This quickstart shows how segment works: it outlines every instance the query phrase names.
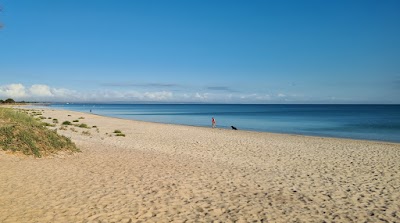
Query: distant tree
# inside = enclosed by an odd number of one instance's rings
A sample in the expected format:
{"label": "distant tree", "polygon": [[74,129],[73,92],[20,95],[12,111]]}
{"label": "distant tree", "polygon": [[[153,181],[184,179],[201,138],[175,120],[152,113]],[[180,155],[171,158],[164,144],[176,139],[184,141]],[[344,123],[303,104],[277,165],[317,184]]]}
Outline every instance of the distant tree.
{"label": "distant tree", "polygon": [[0,104],[5,103],[3,102],[5,101],[0,99]]}
{"label": "distant tree", "polygon": [[4,103],[15,103],[15,101],[13,99],[9,98],[5,100]]}

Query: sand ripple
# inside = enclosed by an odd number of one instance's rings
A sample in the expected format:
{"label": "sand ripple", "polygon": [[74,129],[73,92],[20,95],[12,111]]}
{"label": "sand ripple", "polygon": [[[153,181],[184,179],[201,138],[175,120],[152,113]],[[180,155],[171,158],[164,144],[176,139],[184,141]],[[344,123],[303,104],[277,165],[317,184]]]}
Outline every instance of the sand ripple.
{"label": "sand ripple", "polygon": [[[78,132],[67,130],[57,131],[72,138],[84,152],[74,155],[61,155],[42,159],[26,158],[0,153],[0,161],[2,168],[0,172],[0,222],[325,222],[400,222],[400,144],[248,132],[147,123],[108,118],[75,112],[46,110],[43,115],[65,120],[73,120],[84,115],[82,122],[99,127],[99,131],[90,128],[90,136],[80,134],[84,129],[75,128]],[[116,129],[122,130],[126,137],[116,137],[111,133]]]}

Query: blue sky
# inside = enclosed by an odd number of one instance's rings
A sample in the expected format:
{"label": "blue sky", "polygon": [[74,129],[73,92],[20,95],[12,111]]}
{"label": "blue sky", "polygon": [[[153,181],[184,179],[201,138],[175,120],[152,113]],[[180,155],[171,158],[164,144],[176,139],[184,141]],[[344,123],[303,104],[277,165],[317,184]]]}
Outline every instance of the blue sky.
{"label": "blue sky", "polygon": [[12,97],[18,100],[102,102],[185,102],[218,103],[400,103],[400,1],[339,0],[247,1],[221,0],[165,1],[139,0],[100,1],[90,0],[37,0],[1,0],[0,22],[5,26],[0,31],[0,98]]}

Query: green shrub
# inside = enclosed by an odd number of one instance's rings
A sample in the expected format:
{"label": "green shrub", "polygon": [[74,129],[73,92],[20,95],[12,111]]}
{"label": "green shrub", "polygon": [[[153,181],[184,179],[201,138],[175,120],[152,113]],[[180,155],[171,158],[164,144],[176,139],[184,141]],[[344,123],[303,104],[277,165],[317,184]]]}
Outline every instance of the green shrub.
{"label": "green shrub", "polygon": [[78,127],[83,128],[89,128],[89,126],[87,124],[83,123],[79,125],[78,126]]}
{"label": "green shrub", "polygon": [[43,122],[43,126],[48,126],[53,127],[56,125],[48,123],[47,122]]}
{"label": "green shrub", "polygon": [[73,122],[79,122],[79,120],[73,120]]}
{"label": "green shrub", "polygon": [[122,131],[120,130],[115,130],[114,133],[122,133]]}
{"label": "green shrub", "polygon": [[121,133],[117,133],[116,136],[121,136],[125,137],[125,134]]}
{"label": "green shrub", "polygon": [[65,121],[61,124],[64,125],[70,125],[73,124],[69,121]]}

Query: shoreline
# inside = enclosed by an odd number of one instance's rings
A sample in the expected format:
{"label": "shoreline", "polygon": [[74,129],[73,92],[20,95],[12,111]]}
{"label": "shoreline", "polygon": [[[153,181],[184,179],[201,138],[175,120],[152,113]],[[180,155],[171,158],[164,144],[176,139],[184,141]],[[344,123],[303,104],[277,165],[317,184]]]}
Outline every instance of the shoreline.
{"label": "shoreline", "polygon": [[[185,222],[236,222],[264,221],[269,222],[292,222],[296,221],[313,222],[331,221],[344,222],[384,221],[396,222],[400,221],[400,158],[400,145],[395,143],[256,132],[238,131],[146,122],[114,118],[67,110],[43,109],[44,121],[51,123],[54,118],[59,122],[54,128],[58,133],[71,138],[83,152],[72,155],[61,154],[43,159],[27,158],[0,153],[0,160],[4,169],[0,173],[0,202],[8,208],[0,210],[0,222],[76,222],[80,221],[125,222]],[[69,126],[61,130],[61,122],[77,120],[92,128],[80,128],[76,126]],[[126,137],[112,133],[118,128]]]}
{"label": "shoreline", "polygon": [[[400,144],[400,141],[379,140],[367,139],[344,137],[329,136],[321,134],[322,135],[313,134],[315,135],[307,134],[294,133],[276,132],[262,131],[252,130],[240,129],[236,130],[232,130],[228,128],[218,128],[218,124],[216,129],[217,129],[229,131],[237,131],[253,133],[262,133],[273,134],[293,136],[323,138],[336,139],[364,141],[381,143]],[[129,120],[146,123],[151,123],[167,125],[185,126],[192,127],[205,128],[207,129],[212,127],[202,126],[193,125],[179,124],[159,122],[146,121],[134,119],[130,119],[110,116],[93,113],[88,112],[71,110],[67,109],[59,108],[55,108],[48,106],[44,107],[40,107],[43,105],[20,105],[21,107],[25,107],[29,108],[30,106],[33,110],[36,106],[40,108],[35,108],[38,109],[42,108],[44,109],[57,110],[68,111],[79,112],[85,114],[92,115],[96,115],[102,117],[108,118],[112,118],[124,120]]]}

